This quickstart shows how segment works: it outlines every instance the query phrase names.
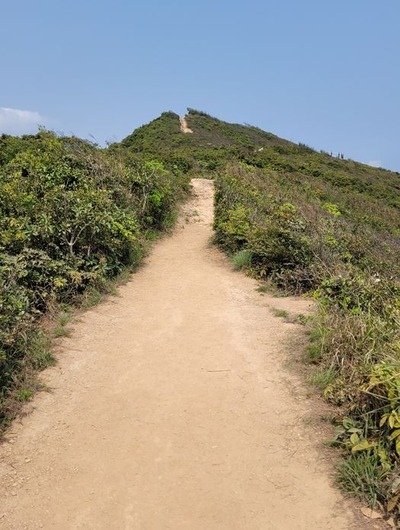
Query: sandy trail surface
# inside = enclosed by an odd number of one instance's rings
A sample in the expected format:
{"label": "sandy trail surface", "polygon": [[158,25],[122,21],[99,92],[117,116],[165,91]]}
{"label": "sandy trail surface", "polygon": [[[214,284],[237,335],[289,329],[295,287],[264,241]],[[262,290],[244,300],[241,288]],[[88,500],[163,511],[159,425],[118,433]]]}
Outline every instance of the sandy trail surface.
{"label": "sandy trail surface", "polygon": [[189,127],[187,123],[186,117],[183,116],[179,118],[180,122],[180,128],[181,132],[186,133],[184,134],[190,133],[188,134],[193,133],[193,130],[190,128]]}
{"label": "sandy trail surface", "polygon": [[116,295],[81,316],[70,338],[63,339],[58,364],[42,375],[51,390],[35,396],[32,413],[15,423],[1,448],[0,527],[4,529],[198,529],[339,529],[360,528],[351,511],[330,481],[330,468],[318,446],[323,438],[306,422],[314,403],[299,380],[285,368],[287,338],[300,332],[297,326],[274,316],[269,305],[299,313],[307,311],[308,301],[259,295],[255,281],[232,269],[224,256],[210,244],[213,203],[212,182],[194,178],[194,197],[186,206],[174,234],[158,242],[147,262]]}

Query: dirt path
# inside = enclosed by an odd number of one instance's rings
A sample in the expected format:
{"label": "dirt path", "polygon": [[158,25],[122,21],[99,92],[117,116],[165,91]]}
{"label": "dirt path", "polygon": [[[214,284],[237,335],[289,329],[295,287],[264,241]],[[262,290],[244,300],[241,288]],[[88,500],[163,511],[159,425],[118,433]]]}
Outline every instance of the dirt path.
{"label": "dirt path", "polygon": [[298,332],[296,327],[272,315],[268,303],[299,312],[306,310],[306,302],[292,299],[275,299],[256,293],[254,280],[232,270],[223,255],[210,244],[212,214],[212,182],[199,179],[194,180],[195,195],[174,234],[157,244],[148,262],[116,296],[83,315],[70,338],[63,340],[63,351],[58,364],[43,375],[54,391],[36,396],[33,412],[15,425],[1,450],[0,525],[2,529],[98,529],[189,530],[340,529],[359,528],[340,494],[332,487],[327,466],[317,448],[315,429],[305,424],[313,404],[299,381],[285,369],[283,351],[289,334]]}
{"label": "dirt path", "polygon": [[181,132],[186,133],[193,133],[193,130],[189,128],[187,123],[186,116],[185,118],[184,116],[179,118],[180,122],[180,128]]}

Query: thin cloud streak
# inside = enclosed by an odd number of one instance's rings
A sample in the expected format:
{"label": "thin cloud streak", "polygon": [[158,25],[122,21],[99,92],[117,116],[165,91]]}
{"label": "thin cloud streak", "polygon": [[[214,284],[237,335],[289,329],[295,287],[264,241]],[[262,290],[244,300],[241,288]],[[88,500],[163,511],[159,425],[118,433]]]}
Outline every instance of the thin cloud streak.
{"label": "thin cloud streak", "polygon": [[0,134],[22,135],[36,132],[40,125],[46,125],[47,120],[37,112],[34,111],[17,109],[4,107],[0,107]]}
{"label": "thin cloud streak", "polygon": [[383,167],[383,165],[382,161],[378,160],[374,160],[367,162],[367,165],[378,168]]}

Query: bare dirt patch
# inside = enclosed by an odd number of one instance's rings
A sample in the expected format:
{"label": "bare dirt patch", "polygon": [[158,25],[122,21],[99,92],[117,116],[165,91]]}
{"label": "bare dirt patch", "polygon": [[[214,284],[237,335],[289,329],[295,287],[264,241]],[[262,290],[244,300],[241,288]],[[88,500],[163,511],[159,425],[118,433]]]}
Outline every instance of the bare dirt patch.
{"label": "bare dirt patch", "polygon": [[193,133],[193,130],[189,128],[187,122],[186,117],[180,117],[180,126],[181,132],[186,133],[184,134],[190,133],[188,134]]}

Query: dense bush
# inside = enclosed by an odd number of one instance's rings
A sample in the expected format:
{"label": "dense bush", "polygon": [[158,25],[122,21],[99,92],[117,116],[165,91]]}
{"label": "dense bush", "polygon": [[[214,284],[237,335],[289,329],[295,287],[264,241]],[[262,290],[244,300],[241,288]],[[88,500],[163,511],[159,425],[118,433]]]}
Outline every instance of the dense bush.
{"label": "dense bush", "polygon": [[214,228],[216,241],[227,250],[232,253],[245,249],[251,253],[251,266],[262,278],[271,275],[277,278],[281,272],[294,269],[299,265],[306,265],[309,260],[310,249],[303,222],[297,213],[296,207],[292,204],[276,197],[260,195],[256,187],[246,187],[241,178],[243,172],[231,167],[226,174],[217,176],[216,207]]}
{"label": "dense bush", "polygon": [[0,140],[0,397],[0,422],[7,420],[9,395],[28,368],[42,365],[43,356],[37,347],[38,328],[37,321],[55,303],[71,303],[90,286],[101,287],[107,279],[114,277],[126,266],[135,265],[140,258],[145,237],[149,231],[162,230],[171,224],[177,202],[187,187],[187,179],[167,171],[160,162],[139,160],[125,150],[103,151],[84,141],[74,138],[62,138],[43,130],[38,135],[19,138],[3,136]]}

